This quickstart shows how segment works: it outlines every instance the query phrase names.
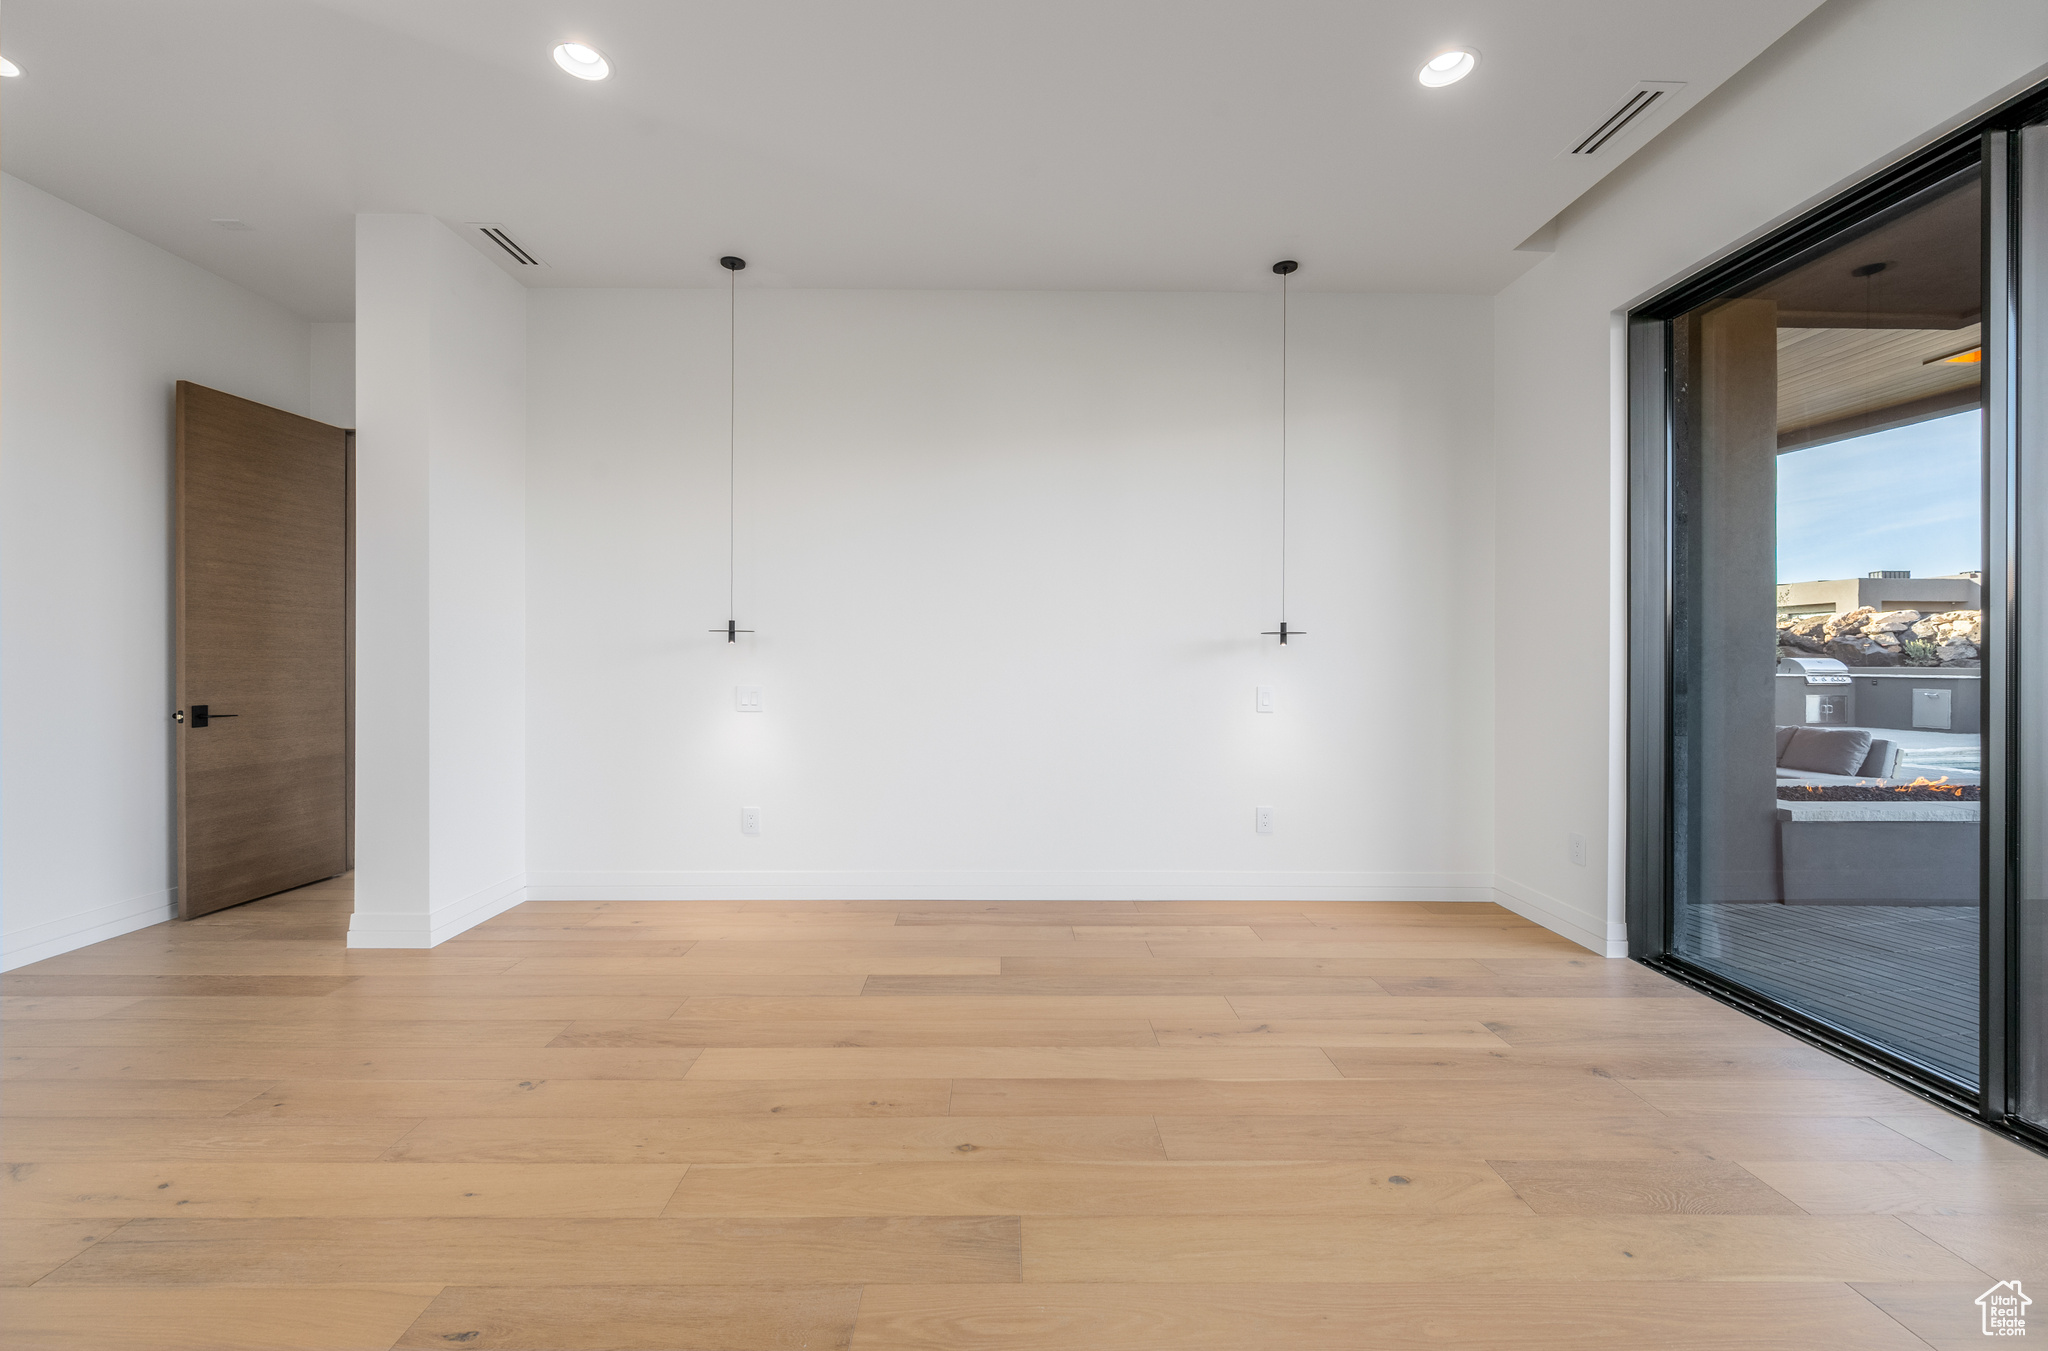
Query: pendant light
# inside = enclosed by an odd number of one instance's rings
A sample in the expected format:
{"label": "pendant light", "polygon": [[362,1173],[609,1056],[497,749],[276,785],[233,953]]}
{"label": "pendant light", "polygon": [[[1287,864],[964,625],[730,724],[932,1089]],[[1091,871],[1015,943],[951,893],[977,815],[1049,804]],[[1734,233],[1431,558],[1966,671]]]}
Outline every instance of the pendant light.
{"label": "pendant light", "polygon": [[1274,263],[1272,270],[1282,279],[1281,405],[1279,575],[1280,622],[1277,630],[1265,631],[1261,636],[1277,636],[1281,646],[1287,645],[1291,637],[1305,636],[1304,630],[1290,629],[1286,616],[1288,421],[1287,395],[1288,319],[1288,278],[1300,265],[1292,259]]}
{"label": "pendant light", "polygon": [[727,644],[736,644],[738,634],[755,632],[738,628],[736,618],[736,273],[747,266],[745,260],[736,256],[725,256],[718,261],[729,273],[728,335],[729,375],[729,466],[728,481],[729,493],[728,624],[722,628],[709,631],[724,634]]}

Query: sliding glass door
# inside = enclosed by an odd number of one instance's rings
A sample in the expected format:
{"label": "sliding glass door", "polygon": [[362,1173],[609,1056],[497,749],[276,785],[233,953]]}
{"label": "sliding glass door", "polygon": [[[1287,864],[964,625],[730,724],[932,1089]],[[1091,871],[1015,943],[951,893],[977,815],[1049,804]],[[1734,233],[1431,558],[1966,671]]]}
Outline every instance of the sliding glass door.
{"label": "sliding glass door", "polygon": [[1672,953],[1975,1088],[1978,1076],[1984,470],[1981,404],[1981,172],[1972,164],[1743,290],[1696,305],[1673,320],[1675,549],[1678,556],[1673,734],[1687,751],[1674,788],[1674,840],[1685,863],[1673,886]]}
{"label": "sliding glass door", "polygon": [[2021,107],[1951,138],[1667,293],[1631,315],[1632,543],[1630,922],[1635,954],[1957,1105],[1995,1117],[2048,1121],[2048,1013],[2041,1004],[2048,935],[2048,598],[2041,434],[2044,223],[2048,162],[2033,110]]}

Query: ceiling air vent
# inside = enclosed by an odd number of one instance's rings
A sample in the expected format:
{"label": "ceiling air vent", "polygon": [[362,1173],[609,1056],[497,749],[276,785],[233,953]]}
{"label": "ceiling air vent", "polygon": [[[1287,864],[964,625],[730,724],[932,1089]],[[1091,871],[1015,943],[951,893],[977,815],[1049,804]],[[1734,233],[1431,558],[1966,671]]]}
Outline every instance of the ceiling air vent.
{"label": "ceiling air vent", "polygon": [[505,226],[495,223],[470,223],[470,228],[476,230],[482,237],[504,253],[516,265],[523,268],[546,266],[540,259],[515,240]]}
{"label": "ceiling air vent", "polygon": [[1596,155],[1627,131],[1649,121],[1653,113],[1662,114],[1684,86],[1684,82],[1666,82],[1646,81],[1638,84],[1621,103],[1576,141],[1567,153],[1572,156],[1585,157]]}

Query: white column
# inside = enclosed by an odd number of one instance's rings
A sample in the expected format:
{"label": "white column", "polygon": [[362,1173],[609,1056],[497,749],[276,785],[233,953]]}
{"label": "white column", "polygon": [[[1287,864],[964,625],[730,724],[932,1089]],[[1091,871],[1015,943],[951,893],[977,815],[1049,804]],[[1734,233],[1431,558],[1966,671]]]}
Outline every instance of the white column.
{"label": "white column", "polygon": [[350,947],[429,947],[520,901],[525,886],[524,539],[526,296],[522,287],[445,226],[426,215],[362,215],[357,218],[356,412],[357,438],[357,895]]}

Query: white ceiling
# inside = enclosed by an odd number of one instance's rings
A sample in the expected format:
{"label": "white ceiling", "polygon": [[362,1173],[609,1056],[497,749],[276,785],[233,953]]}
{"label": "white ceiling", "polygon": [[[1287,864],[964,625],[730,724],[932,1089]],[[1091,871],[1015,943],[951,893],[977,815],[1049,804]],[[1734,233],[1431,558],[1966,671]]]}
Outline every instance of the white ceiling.
{"label": "white ceiling", "polygon": [[[1639,145],[1818,6],[1811,0],[600,0],[7,0],[0,47],[25,73],[0,85],[1,168],[313,319],[346,319],[352,311],[352,213],[429,212],[449,222],[501,221],[551,266],[523,280],[541,286],[721,285],[720,253],[747,255],[750,284],[861,288],[1231,289],[1271,284],[1270,261],[1298,256],[1301,288],[1492,293],[1535,260],[1514,248]],[[1671,112],[1591,163],[1559,156],[1639,80],[1687,81]],[[602,84],[572,80],[548,59],[553,44],[574,38],[604,50],[617,73]],[[1423,89],[1414,69],[1451,44],[1482,53],[1474,75],[1446,89]],[[242,218],[255,229],[229,233],[208,221]]]}

